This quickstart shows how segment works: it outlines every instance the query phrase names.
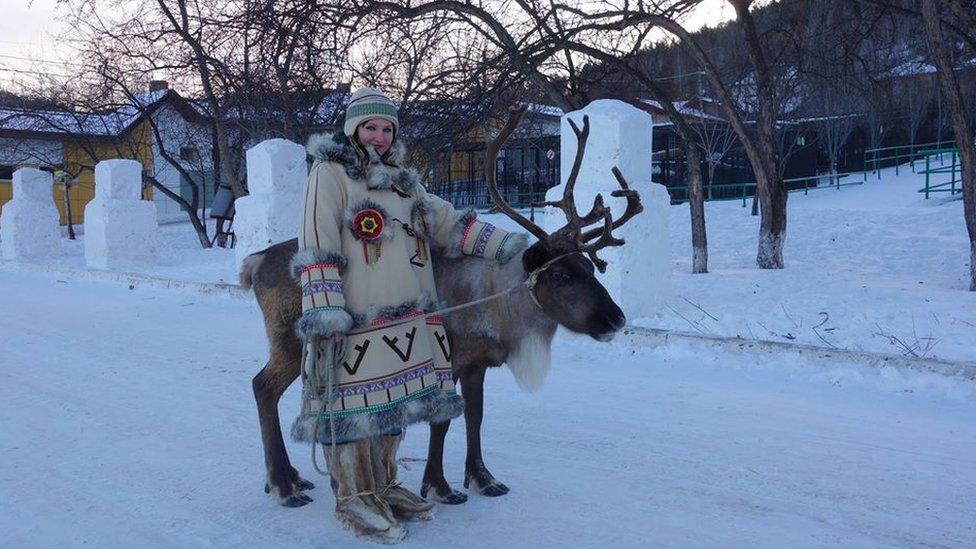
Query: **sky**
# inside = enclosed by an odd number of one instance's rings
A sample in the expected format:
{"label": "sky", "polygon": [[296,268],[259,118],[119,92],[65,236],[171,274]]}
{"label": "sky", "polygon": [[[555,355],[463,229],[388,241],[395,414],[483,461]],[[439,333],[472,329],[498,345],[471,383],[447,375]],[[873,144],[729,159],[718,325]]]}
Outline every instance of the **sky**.
{"label": "sky", "polygon": [[[63,70],[56,60],[70,56],[70,49],[66,44],[60,43],[54,38],[67,30],[66,25],[56,19],[62,8],[57,8],[57,0],[0,0],[0,72],[0,88],[9,88],[15,80],[33,77],[37,71],[54,71]],[[703,4],[686,22],[691,29],[705,25],[713,25],[731,17],[732,11],[724,0],[704,0]]]}
{"label": "sky", "polygon": [[29,60],[34,59],[38,60],[40,67],[49,70],[58,70],[58,66],[49,63],[68,51],[66,47],[58,45],[53,36],[65,31],[65,26],[56,20],[56,0],[0,0],[0,11],[3,15],[0,19],[0,84],[6,84],[16,77],[30,76],[30,71],[38,70],[38,66]]}

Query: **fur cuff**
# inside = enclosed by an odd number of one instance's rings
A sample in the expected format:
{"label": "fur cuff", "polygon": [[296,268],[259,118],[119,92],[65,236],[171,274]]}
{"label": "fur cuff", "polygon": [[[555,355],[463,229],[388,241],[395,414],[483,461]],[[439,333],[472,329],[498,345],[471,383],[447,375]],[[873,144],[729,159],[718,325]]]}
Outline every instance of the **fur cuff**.
{"label": "fur cuff", "polygon": [[416,398],[397,403],[381,411],[367,411],[335,412],[331,421],[327,413],[302,413],[292,425],[291,433],[294,440],[300,442],[316,442],[324,444],[340,444],[393,433],[415,423],[424,422],[442,423],[462,415],[464,407],[463,401],[459,395],[431,386],[432,390]]}
{"label": "fur cuff", "polygon": [[509,233],[502,242],[495,257],[500,264],[505,264],[528,247],[528,235],[524,233]]}
{"label": "fur cuff", "polygon": [[298,250],[291,259],[290,268],[292,275],[296,280],[300,280],[301,269],[306,266],[320,263],[335,264],[341,276],[345,273],[347,262],[346,258],[340,253],[322,249],[309,248]]}
{"label": "fur cuff", "polygon": [[352,328],[353,322],[352,318],[347,311],[339,307],[321,307],[312,309],[303,312],[300,318],[296,321],[295,330],[300,339],[306,341],[313,337],[326,338],[338,334],[344,334]]}
{"label": "fur cuff", "polygon": [[[449,237],[450,244],[444,248],[444,256],[450,258],[457,258],[463,256],[462,247],[462,241],[464,233],[468,228],[471,223],[477,220],[477,211],[473,208],[469,208],[456,218]],[[432,232],[436,231],[435,227]]]}

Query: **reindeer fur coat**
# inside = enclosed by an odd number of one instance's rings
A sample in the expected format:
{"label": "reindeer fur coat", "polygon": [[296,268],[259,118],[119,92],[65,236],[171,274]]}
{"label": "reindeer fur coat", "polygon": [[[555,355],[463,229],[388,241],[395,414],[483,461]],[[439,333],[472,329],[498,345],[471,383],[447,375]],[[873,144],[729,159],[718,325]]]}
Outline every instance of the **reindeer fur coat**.
{"label": "reindeer fur coat", "polygon": [[441,318],[424,314],[436,309],[438,301],[431,261],[430,246],[442,247],[446,256],[474,255],[506,262],[527,247],[527,235],[508,232],[478,220],[473,210],[458,213],[451,204],[425,191],[415,171],[402,166],[406,152],[397,141],[382,159],[371,148],[363,161],[342,134],[313,136],[307,148],[314,161],[309,177],[298,241],[299,249],[292,262],[293,273],[302,288],[302,314],[295,328],[303,340],[345,334],[342,359],[335,366],[336,382],[330,403],[325,387],[305,387],[310,393],[291,431],[295,440],[328,444],[349,442],[384,434],[395,434],[410,423],[447,420],[459,416],[463,409],[452,378],[449,345]]}

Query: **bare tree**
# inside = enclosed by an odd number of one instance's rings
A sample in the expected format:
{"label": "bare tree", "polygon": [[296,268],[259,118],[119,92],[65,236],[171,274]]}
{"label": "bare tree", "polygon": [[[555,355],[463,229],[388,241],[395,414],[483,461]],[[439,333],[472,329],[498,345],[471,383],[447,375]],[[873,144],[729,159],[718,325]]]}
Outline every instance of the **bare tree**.
{"label": "bare tree", "polygon": [[[972,3],[959,0],[922,0],[922,12],[926,35],[932,57],[937,69],[937,78],[946,107],[949,112],[960,161],[965,221],[970,242],[970,291],[976,291],[976,150],[974,146],[973,123],[966,108],[955,70],[956,66],[951,53],[953,41],[947,38],[944,32],[943,20],[950,19],[960,22],[960,17],[971,25],[961,27],[971,29],[976,23],[976,17]],[[965,40],[969,35],[964,32],[960,36]],[[964,4],[968,4],[968,10],[964,9]]]}
{"label": "bare tree", "polygon": [[902,90],[902,101],[906,117],[906,127],[912,152],[914,152],[914,147],[917,142],[918,134],[922,124],[928,119],[931,108],[932,100],[935,94],[928,75],[916,74],[907,79]]}
{"label": "bare tree", "polygon": [[788,67],[770,65],[769,58],[770,45],[765,39],[770,35],[760,32],[750,9],[753,0],[728,0],[737,15],[736,25],[740,28],[751,71],[749,84],[756,123],[747,125],[747,113],[727,82],[723,81],[721,73],[710,55],[702,46],[697,38],[675,19],[645,12],[622,11],[619,17],[630,22],[645,21],[661,27],[678,38],[682,46],[704,72],[749,159],[756,177],[756,187],[761,213],[757,263],[760,268],[783,268],[783,249],[786,233],[786,210],[787,192],[780,172],[779,153],[775,132],[775,124],[780,115],[785,98],[777,86],[778,75],[785,75]]}
{"label": "bare tree", "polygon": [[697,134],[697,144],[703,154],[707,168],[707,178],[708,184],[707,193],[709,199],[713,198],[712,186],[714,182],[716,168],[722,164],[723,160],[732,149],[736,142],[736,136],[730,125],[726,121],[708,117],[703,110],[699,110],[698,115],[693,117],[695,123],[691,126]]}
{"label": "bare tree", "polygon": [[[694,258],[694,272],[707,272],[707,245],[705,236],[700,164],[692,132],[665,92],[647,75],[636,69],[632,60],[635,53],[644,45],[653,26],[645,22],[637,24],[622,21],[619,12],[595,15],[577,5],[552,1],[521,0],[492,8],[481,3],[453,0],[436,0],[422,3],[372,2],[369,7],[412,21],[434,14],[451,14],[489,44],[484,57],[497,72],[500,81],[512,87],[523,86],[536,89],[545,97],[565,110],[576,110],[587,103],[601,76],[584,70],[587,59],[614,64],[617,68],[628,72],[644,91],[660,102],[667,113],[676,123],[679,133],[683,132],[689,159]],[[690,4],[683,2],[664,2],[654,14],[677,18]],[[638,108],[649,109],[647,105],[631,99]]]}

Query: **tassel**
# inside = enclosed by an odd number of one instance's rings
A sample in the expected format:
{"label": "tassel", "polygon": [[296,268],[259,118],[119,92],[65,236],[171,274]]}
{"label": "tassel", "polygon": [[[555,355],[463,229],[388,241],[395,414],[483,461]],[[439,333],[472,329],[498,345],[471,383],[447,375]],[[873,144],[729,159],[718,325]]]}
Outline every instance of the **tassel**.
{"label": "tassel", "polygon": [[368,267],[374,270],[381,256],[382,248],[382,242],[378,240],[370,242],[366,240],[362,242],[364,260]]}

